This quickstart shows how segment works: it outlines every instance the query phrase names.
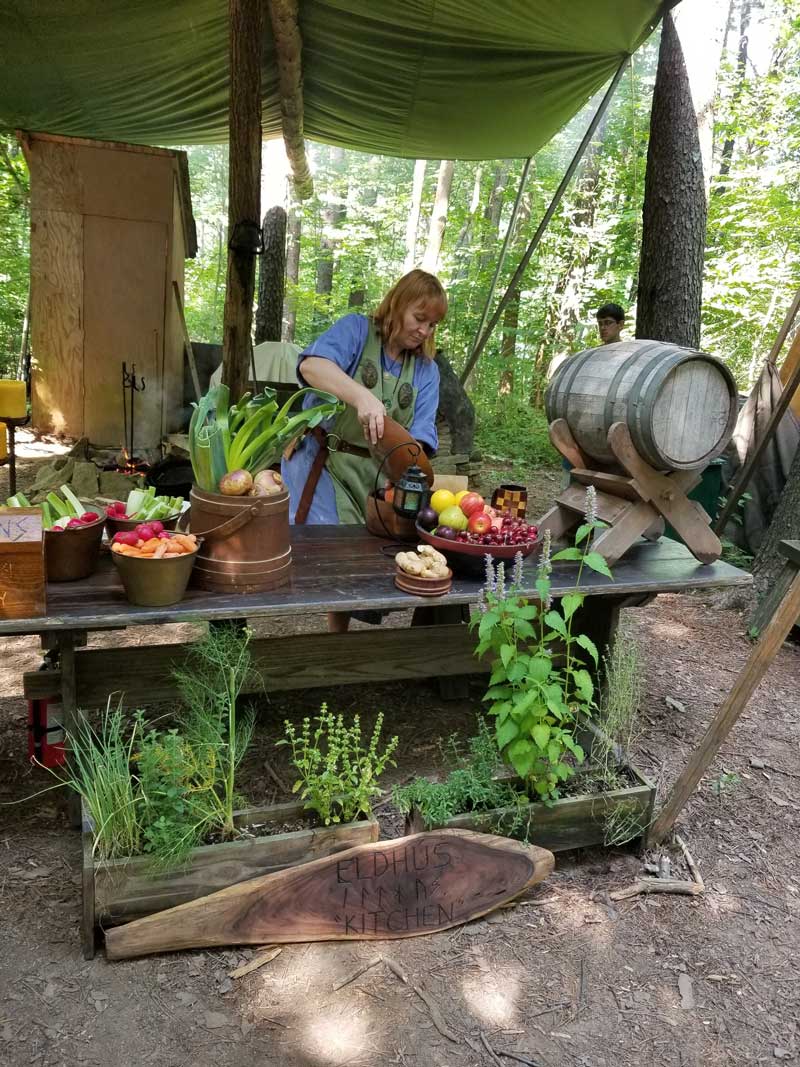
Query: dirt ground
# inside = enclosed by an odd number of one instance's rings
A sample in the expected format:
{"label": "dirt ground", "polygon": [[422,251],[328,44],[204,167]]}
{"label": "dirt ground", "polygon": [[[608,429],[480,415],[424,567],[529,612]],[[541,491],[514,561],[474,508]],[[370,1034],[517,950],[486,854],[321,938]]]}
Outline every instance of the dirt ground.
{"label": "dirt ground", "polygon": [[[333,1064],[433,1067],[534,1064],[544,1067],[707,1067],[800,1062],[800,989],[794,960],[800,947],[800,870],[797,865],[798,809],[795,784],[800,777],[799,648],[788,643],[679,821],[679,830],[699,866],[707,889],[701,897],[649,896],[613,903],[608,894],[633,882],[646,858],[630,850],[586,850],[558,854],[554,875],[517,905],[448,932],[404,941],[284,946],[275,959],[240,980],[228,973],[258,950],[202,951],[117,963],[83,961],[80,950],[80,849],[55,793],[9,806],[50,783],[45,774],[27,766],[21,673],[39,663],[35,639],[0,639],[0,1065],[51,1067],[96,1064],[200,1065],[311,1067]],[[649,606],[625,612],[624,626],[641,644],[648,668],[636,762],[659,786],[662,799],[750,650],[740,613],[710,597],[662,596]],[[478,681],[467,700],[443,703],[434,684],[339,688],[278,696],[260,708],[256,742],[247,759],[242,786],[254,801],[281,795],[275,777],[285,780],[284,750],[272,748],[283,718],[312,712],[324,698],[333,709],[361,710],[367,720],[382,708],[401,739],[395,781],[440,764],[440,742],[454,732],[468,737],[482,690]],[[441,1035],[428,1006],[383,964],[339,989],[334,988],[380,953],[390,957],[427,994],[452,1038]],[[554,470],[537,479],[532,496],[550,502],[560,474]],[[400,821],[387,802],[380,811],[386,833],[398,833]],[[670,851],[676,877],[689,877],[679,848]],[[151,641],[153,632],[145,628],[127,633],[128,641]],[[175,628],[159,636],[175,641],[186,631]],[[120,640],[116,635],[97,635],[92,642]],[[306,626],[323,629],[321,617]]]}

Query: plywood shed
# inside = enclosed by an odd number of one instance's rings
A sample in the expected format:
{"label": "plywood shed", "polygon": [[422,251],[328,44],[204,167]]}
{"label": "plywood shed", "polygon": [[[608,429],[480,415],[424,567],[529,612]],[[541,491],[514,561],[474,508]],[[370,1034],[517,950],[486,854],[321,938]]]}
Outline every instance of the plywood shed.
{"label": "plywood shed", "polygon": [[32,423],[37,430],[87,438],[96,447],[123,448],[122,362],[135,366],[137,379],[144,378],[145,389],[135,397],[135,450],[139,455],[159,447],[163,435],[179,428],[182,408],[184,343],[173,280],[184,293],[184,260],[197,252],[185,153],[136,145],[32,133],[19,133],[31,178],[31,275]]}

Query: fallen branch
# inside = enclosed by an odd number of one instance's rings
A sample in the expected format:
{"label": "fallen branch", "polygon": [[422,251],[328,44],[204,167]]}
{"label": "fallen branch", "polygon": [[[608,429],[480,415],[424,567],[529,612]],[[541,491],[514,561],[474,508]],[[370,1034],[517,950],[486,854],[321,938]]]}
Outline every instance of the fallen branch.
{"label": "fallen branch", "polygon": [[694,880],[702,891],[704,888],[704,881],[689,850],[681,836],[676,833],[676,840],[683,853],[685,860]]}
{"label": "fallen branch", "polygon": [[410,983],[409,978],[395,961],[388,957],[383,957],[383,960],[390,970],[420,998],[427,1007],[436,1028],[444,1037],[454,1043],[460,1043],[460,1038],[448,1028],[436,1004],[427,992],[419,986]]}
{"label": "fallen branch", "polygon": [[509,1052],[498,1050],[497,1053],[498,1056],[507,1058],[531,1067],[541,1067],[541,1065],[536,1061],[524,1056]]}
{"label": "fallen branch", "polygon": [[228,973],[228,977],[235,979],[240,978],[258,969],[275,958],[283,951],[280,947],[271,947],[245,964]]}
{"label": "fallen branch", "polygon": [[704,890],[703,885],[692,881],[646,877],[641,877],[629,887],[609,893],[610,899],[617,901],[627,899],[640,894],[666,893],[695,896],[700,895]]}
{"label": "fallen branch", "polygon": [[337,985],[333,987],[333,992],[338,991],[354,981],[367,971],[384,962],[383,957],[379,955],[370,962],[361,967]]}
{"label": "fallen branch", "polygon": [[497,1067],[503,1067],[495,1051],[492,1047],[483,1031],[481,1031],[479,1036],[484,1048],[492,1061]]}

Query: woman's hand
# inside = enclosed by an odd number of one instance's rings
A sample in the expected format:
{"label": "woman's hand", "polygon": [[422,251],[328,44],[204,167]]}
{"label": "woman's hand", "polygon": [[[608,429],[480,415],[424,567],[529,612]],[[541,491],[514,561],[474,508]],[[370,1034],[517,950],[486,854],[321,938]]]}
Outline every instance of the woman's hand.
{"label": "woman's hand", "polygon": [[362,427],[365,439],[374,445],[382,438],[384,431],[384,420],[386,416],[386,410],[384,404],[368,390],[363,389],[355,406],[359,423]]}
{"label": "woman's hand", "polygon": [[366,440],[374,444],[383,436],[386,411],[383,403],[362,385],[351,378],[332,361],[323,357],[307,356],[298,366],[304,381],[310,386],[331,393],[341,400],[355,409]]}

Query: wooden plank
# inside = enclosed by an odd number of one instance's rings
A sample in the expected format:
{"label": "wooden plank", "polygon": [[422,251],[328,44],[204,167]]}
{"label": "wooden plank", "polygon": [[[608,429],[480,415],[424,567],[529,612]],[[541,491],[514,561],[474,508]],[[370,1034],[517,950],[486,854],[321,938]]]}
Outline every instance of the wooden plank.
{"label": "wooden plank", "polygon": [[762,680],[789,632],[800,614],[800,572],[796,572],[793,582],[777,611],[765,627],[728,695],[715,714],[700,743],[696,746],[686,767],[676,782],[653,825],[649,840],[655,842],[662,840],[671,830],[676,819],[746,707],[753,693]]}
{"label": "wooden plank", "polygon": [[800,541],[792,540],[784,540],[779,543],[779,552],[785,559],[793,563],[800,568]]}
{"label": "wooden plank", "polygon": [[82,856],[82,884],[81,937],[83,957],[86,961],[94,958],[96,945],[95,940],[95,890],[93,844],[93,835],[90,823],[84,812],[81,824]]}
{"label": "wooden plank", "polygon": [[649,502],[642,501],[638,504],[630,503],[624,514],[619,517],[614,525],[600,532],[593,542],[593,548],[603,556],[610,565],[616,565],[632,547],[635,541],[649,530],[658,517],[656,511]]}
{"label": "wooden plank", "polygon": [[[178,869],[154,871],[152,857],[142,856],[90,864],[94,902],[93,925],[125,922],[174,907],[213,893],[232,885],[378,840],[380,828],[375,817],[345,824],[317,827],[202,846],[194,849]],[[265,825],[279,826],[307,817],[301,802],[290,802],[238,813],[236,825],[259,828]]]}
{"label": "wooden plank", "polygon": [[84,238],[84,432],[94,445],[121,448],[124,424],[121,376],[123,358],[129,370],[135,364],[137,379],[145,381],[145,390],[135,395],[135,450],[159,448],[162,433],[164,332],[164,289],[167,270],[168,228],[164,223],[86,216]]}
{"label": "wooden plank", "polygon": [[192,344],[185,318],[182,296],[178,282],[173,279],[172,288],[178,312],[183,339],[184,350],[191,374],[196,400],[200,401],[202,394]]}
{"label": "wooden plank", "polygon": [[41,511],[37,509],[0,507],[0,618],[23,618],[44,614],[46,610],[44,543]]}
{"label": "wooden plank", "polygon": [[640,501],[641,497],[638,491],[634,480],[626,477],[582,468],[573,468],[570,474],[571,479],[585,486],[593,485],[597,489],[610,495],[633,501]]}
{"label": "wooden plank", "polygon": [[328,940],[381,940],[418,936],[458,925],[485,914],[545,879],[553,869],[553,856],[549,851],[493,836],[450,829],[357,847],[307,864],[230,887],[208,897],[106,932],[106,954],[109,959],[129,958],[157,952],[231,944],[287,943]]}
{"label": "wooden plank", "polygon": [[[474,636],[464,624],[453,624],[404,629],[392,628],[354,631],[346,634],[297,634],[286,637],[257,639],[251,643],[255,681],[250,691],[279,691],[321,687],[336,684],[369,684],[374,682],[432,677],[456,677],[489,671],[490,667],[474,658]],[[176,698],[177,690],[170,673],[175,666],[183,666],[191,646],[180,644],[81,649],[75,652],[77,706],[88,709],[105,706],[109,693],[124,690],[124,702],[128,707]],[[24,675],[24,688],[29,700],[59,691],[60,675],[55,671],[35,671]]]}
{"label": "wooden plank", "polygon": [[[42,633],[50,631],[103,629],[154,623],[199,623],[230,618],[320,614],[330,610],[409,610],[421,606],[421,599],[397,589],[393,584],[394,562],[383,550],[387,543],[358,527],[309,526],[292,528],[293,560],[291,584],[282,589],[252,594],[215,594],[190,589],[181,603],[165,608],[141,608],[128,604],[109,557],[102,558],[96,572],[87,580],[48,586],[48,616],[23,620],[0,620],[0,634]],[[679,542],[665,539],[656,544],[636,543],[614,569],[614,582],[585,569],[579,588],[585,595],[601,597],[639,593],[674,592],[752,585],[752,575],[723,562],[700,568],[690,552]],[[437,602],[443,604],[472,604],[478,599],[482,578],[456,575],[450,591]],[[559,596],[575,587],[575,564],[556,564],[552,577],[554,595]],[[525,560],[522,589],[527,595],[535,595],[537,555]]]}
{"label": "wooden plank", "polygon": [[[614,524],[625,515],[632,505],[629,500],[603,492],[596,492],[596,511],[598,518],[609,524]],[[560,493],[556,503],[582,516],[586,514],[586,489],[580,486],[571,485]]]}
{"label": "wooden plank", "polygon": [[572,433],[565,419],[559,418],[550,423],[548,430],[551,442],[560,454],[574,467],[585,469],[590,466],[589,461],[576,442]]}
{"label": "wooden plank", "polygon": [[[531,843],[555,852],[606,843],[609,819],[616,812],[624,812],[626,821],[633,829],[632,838],[644,835],[651,821],[655,787],[636,771],[632,771],[636,779],[635,785],[598,794],[561,798],[551,805],[533,803],[520,809],[517,805],[478,813],[460,814],[452,817],[442,824],[442,828],[470,830],[477,832],[503,832],[523,835]],[[409,833],[424,829],[419,813],[415,812],[409,823]]]}
{"label": "wooden plank", "polygon": [[714,563],[721,555],[722,547],[718,537],[708,527],[710,519],[697,502],[688,500],[675,475],[667,476],[655,471],[637,453],[626,424],[616,422],[610,429],[608,435],[609,444],[620,462],[636,481],[640,491],[676,530],[692,553],[703,563]]}
{"label": "wooden plank", "polygon": [[[32,424],[39,431],[82,436],[84,427],[83,300],[83,218],[78,214],[32,207],[31,223],[31,346],[36,355],[31,384]],[[37,186],[37,171],[31,172],[32,192]]]}

